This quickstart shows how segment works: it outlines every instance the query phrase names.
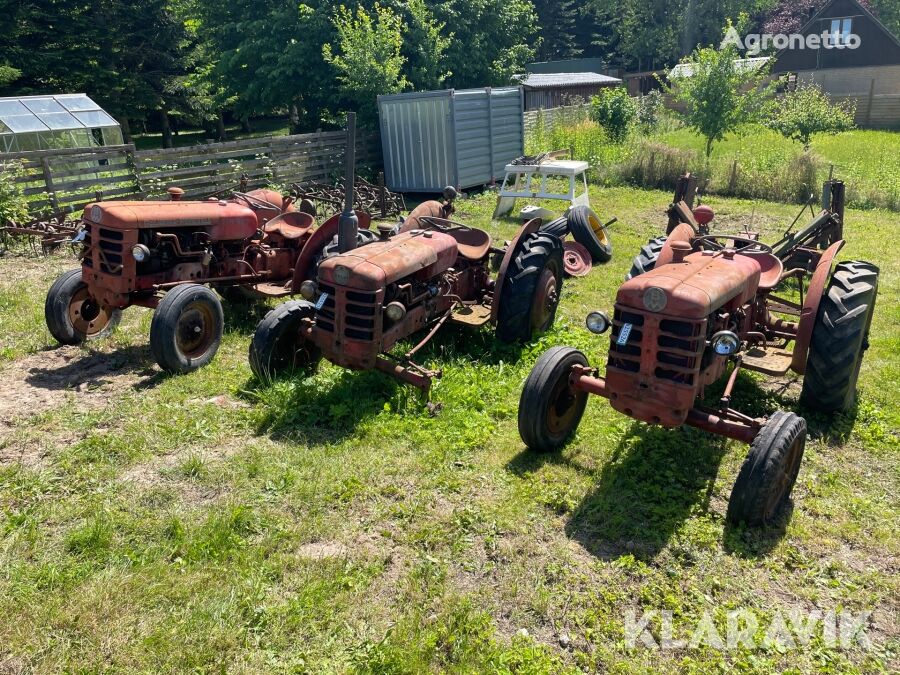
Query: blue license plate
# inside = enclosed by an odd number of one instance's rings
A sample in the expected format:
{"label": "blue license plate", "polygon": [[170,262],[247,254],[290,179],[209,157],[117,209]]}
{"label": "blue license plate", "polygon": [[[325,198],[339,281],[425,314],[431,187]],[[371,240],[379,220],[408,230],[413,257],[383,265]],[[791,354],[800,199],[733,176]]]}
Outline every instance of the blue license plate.
{"label": "blue license plate", "polygon": [[625,346],[627,342],[633,327],[633,324],[629,323],[625,323],[622,328],[616,342],[618,346]]}
{"label": "blue license plate", "polygon": [[328,297],[327,293],[322,293],[318,299],[315,306],[316,310],[321,310],[325,303]]}

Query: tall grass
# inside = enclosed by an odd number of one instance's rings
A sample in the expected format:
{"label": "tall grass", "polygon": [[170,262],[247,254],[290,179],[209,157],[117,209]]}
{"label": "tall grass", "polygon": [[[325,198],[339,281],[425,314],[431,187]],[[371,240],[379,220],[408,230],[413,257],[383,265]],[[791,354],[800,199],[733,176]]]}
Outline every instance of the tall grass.
{"label": "tall grass", "polygon": [[599,126],[588,119],[586,111],[576,110],[562,115],[540,116],[529,126],[526,145],[530,153],[554,149],[572,149],[574,158],[588,161],[592,165],[588,180],[603,185],[632,185],[641,187],[670,189],[683,171],[690,170],[703,176],[706,192],[726,196],[801,203],[820,190],[821,183],[832,174],[846,183],[848,204],[857,208],[884,208],[900,212],[900,132],[859,130],[815,139],[810,152],[804,152],[800,146],[761,126],[748,126],[717,144],[708,164],[703,153],[704,139],[686,128],[675,128],[671,120],[655,133],[645,136],[635,131],[625,143],[613,144]]}

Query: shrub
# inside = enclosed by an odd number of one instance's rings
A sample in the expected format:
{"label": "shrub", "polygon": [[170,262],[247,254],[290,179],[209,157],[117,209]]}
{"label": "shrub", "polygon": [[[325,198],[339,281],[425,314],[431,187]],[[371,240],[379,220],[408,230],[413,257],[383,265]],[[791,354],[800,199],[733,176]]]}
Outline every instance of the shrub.
{"label": "shrub", "polygon": [[697,152],[675,148],[661,143],[641,140],[629,156],[617,166],[615,172],[619,181],[637,186],[672,189],[681,175],[699,165],[700,159]]}
{"label": "shrub", "polygon": [[791,140],[798,141],[808,150],[813,136],[820,133],[834,134],[851,130],[855,125],[856,101],[848,100],[833,104],[817,83],[800,84],[795,91],[787,93],[774,102],[767,126]]}
{"label": "shrub", "polygon": [[643,132],[650,133],[656,130],[659,126],[663,110],[663,95],[658,90],[654,90],[643,96],[638,99],[636,113],[636,119]]}
{"label": "shrub", "polygon": [[7,164],[0,163],[0,225],[4,225],[9,221],[15,221],[20,222],[28,219],[28,205],[21,188],[21,183],[17,183],[16,179],[22,175],[22,167],[20,163],[12,162]]}
{"label": "shrub", "polygon": [[637,105],[623,87],[603,89],[598,95],[593,97],[591,101],[591,118],[604,129],[610,140],[614,143],[620,143],[624,141],[637,113]]}

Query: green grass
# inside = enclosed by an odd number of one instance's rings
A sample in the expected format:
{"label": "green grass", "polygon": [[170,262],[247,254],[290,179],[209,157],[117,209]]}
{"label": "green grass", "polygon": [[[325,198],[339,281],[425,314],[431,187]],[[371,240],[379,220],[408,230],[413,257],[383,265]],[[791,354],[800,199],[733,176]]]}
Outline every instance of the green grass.
{"label": "green grass", "polygon": [[[668,193],[627,188],[593,189],[592,202],[604,218],[613,216],[614,260],[581,280],[566,281],[557,328],[521,349],[496,344],[489,333],[447,329],[422,353],[426,364],[445,370],[431,396],[445,407],[432,417],[416,393],[376,373],[350,373],[326,364],[315,377],[259,385],[251,379],[245,356],[252,329],[266,308],[228,307],[224,344],[212,366],[186,376],[165,377],[151,365],[146,347],[149,312],[129,309],[116,336],[85,349],[55,350],[41,321],[43,295],[55,275],[73,263],[62,255],[44,259],[0,258],[0,331],[5,360],[0,380],[22,382],[21,398],[41,390],[40,364],[62,352],[73,373],[112,359],[117,368],[91,377],[88,389],[57,392],[51,403],[0,425],[0,665],[11,672],[575,672],[875,672],[896,669],[898,654],[898,451],[900,358],[900,264],[883,243],[900,230],[900,215],[878,210],[848,212],[845,259],[866,258],[882,266],[880,297],[857,410],[830,420],[810,415],[812,429],[790,519],[769,530],[753,532],[726,526],[724,505],[746,449],[695,431],[651,429],[617,414],[601,399],[592,400],[577,435],[561,453],[536,457],[523,448],[515,427],[521,384],[539,354],[556,343],[577,346],[601,366],[607,345],[581,328],[586,311],[610,306],[635,249],[663,228]],[[762,618],[793,608],[874,610],[870,635],[878,649],[833,649],[818,641],[798,650],[647,650],[624,647],[624,612],[634,607],[672,611],[678,628],[709,612],[723,632],[731,608],[751,608]],[[793,217],[797,207],[709,197],[720,224],[731,229],[750,219],[771,240]],[[797,388],[769,387],[761,376],[741,376],[734,405],[755,415],[797,406]],[[460,201],[457,218],[507,240],[516,229],[512,220],[490,225],[491,195]]]}

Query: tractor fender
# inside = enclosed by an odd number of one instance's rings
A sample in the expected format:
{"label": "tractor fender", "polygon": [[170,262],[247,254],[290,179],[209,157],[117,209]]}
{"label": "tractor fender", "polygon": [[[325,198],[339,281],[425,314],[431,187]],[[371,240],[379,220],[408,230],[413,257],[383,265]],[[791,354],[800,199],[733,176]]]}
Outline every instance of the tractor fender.
{"label": "tractor fender", "polygon": [[448,219],[453,212],[452,205],[446,205],[434,200],[429,200],[416,207],[403,222],[398,229],[398,233],[406,232],[415,229],[422,229],[424,228],[419,219],[423,217],[441,219]]}
{"label": "tractor fender", "polygon": [[499,312],[501,291],[509,265],[523,245],[526,238],[533,233],[539,231],[543,221],[539,218],[535,218],[525,223],[518,231],[516,235],[507,248],[501,263],[494,285],[493,300],[491,308],[491,315],[490,320],[492,325],[496,323]]}
{"label": "tractor fender", "polygon": [[674,258],[671,246],[674,241],[682,241],[690,243],[696,232],[690,224],[686,223],[682,223],[675,227],[668,236],[661,250],[654,267],[655,269],[667,264],[671,263]]}
{"label": "tractor fender", "polygon": [[823,254],[817,265],[810,282],[801,311],[793,353],[791,367],[793,371],[801,375],[805,373],[808,353],[813,331],[819,308],[831,271],[835,257],[844,244],[844,240],[839,240],[830,246]]}
{"label": "tractor fender", "polygon": [[[291,288],[291,295],[299,294],[300,285],[307,279],[311,279],[314,272],[313,266],[316,255],[337,235],[341,213],[336,213],[314,230],[302,248],[294,266]],[[371,217],[367,213],[356,211],[360,229],[370,229]]]}

